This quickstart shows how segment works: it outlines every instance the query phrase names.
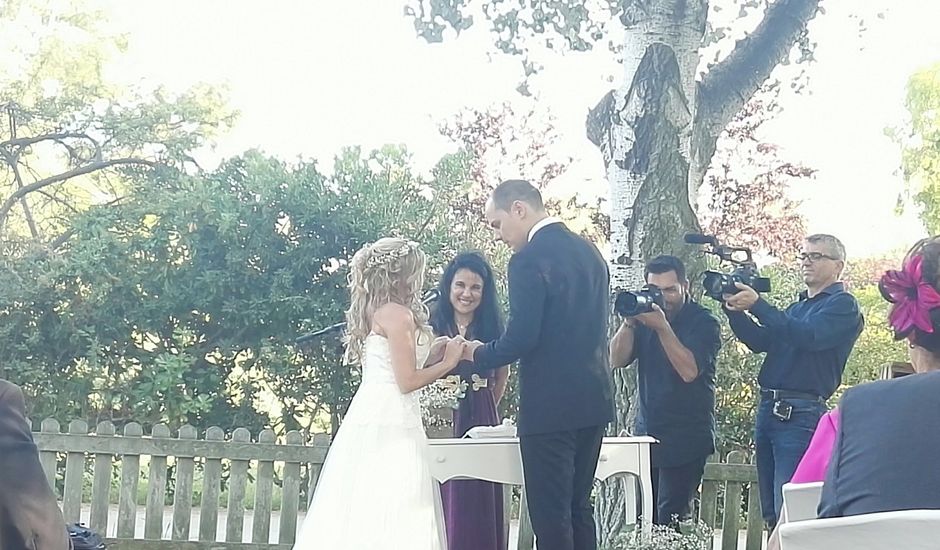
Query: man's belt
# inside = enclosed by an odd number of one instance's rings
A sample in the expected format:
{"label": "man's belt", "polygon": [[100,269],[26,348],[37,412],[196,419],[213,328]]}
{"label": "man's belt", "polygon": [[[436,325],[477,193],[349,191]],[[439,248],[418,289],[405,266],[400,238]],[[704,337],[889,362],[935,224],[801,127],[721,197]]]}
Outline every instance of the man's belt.
{"label": "man's belt", "polygon": [[804,392],[786,390],[768,389],[761,389],[760,392],[762,396],[768,397],[775,401],[779,400],[796,399],[818,401],[822,403],[826,402],[825,398],[815,394]]}

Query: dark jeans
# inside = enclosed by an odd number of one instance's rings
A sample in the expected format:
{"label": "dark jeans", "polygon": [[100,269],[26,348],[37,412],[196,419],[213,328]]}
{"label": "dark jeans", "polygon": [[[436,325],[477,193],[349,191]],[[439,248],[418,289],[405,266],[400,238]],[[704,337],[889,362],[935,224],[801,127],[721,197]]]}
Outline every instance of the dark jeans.
{"label": "dark jeans", "polygon": [[701,482],[707,457],[702,457],[686,464],[673,467],[657,467],[654,463],[651,470],[654,507],[652,520],[655,525],[667,525],[687,519],[691,516],[691,502]]}
{"label": "dark jeans", "polygon": [[528,509],[539,550],[596,550],[596,530],[591,499],[592,488],[605,426],[597,426],[575,430],[520,436],[520,444]]}
{"label": "dark jeans", "polygon": [[826,405],[819,401],[804,399],[785,399],[793,406],[789,421],[783,421],[773,415],[773,400],[768,397],[762,397],[757,411],[755,433],[755,442],[762,515],[766,525],[775,526],[782,509],[782,486],[790,480],[809,444],[820,418],[827,410]]}

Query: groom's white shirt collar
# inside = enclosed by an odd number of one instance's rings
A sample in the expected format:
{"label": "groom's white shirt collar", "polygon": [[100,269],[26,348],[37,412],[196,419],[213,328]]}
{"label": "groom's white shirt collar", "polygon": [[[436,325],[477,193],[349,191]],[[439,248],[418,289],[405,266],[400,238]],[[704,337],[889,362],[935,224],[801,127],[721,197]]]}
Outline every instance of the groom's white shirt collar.
{"label": "groom's white shirt collar", "polygon": [[562,220],[558,219],[559,218],[549,216],[541,220],[534,225],[531,229],[528,235],[528,241],[530,242],[536,233],[541,229],[551,224],[557,223],[561,223]]}

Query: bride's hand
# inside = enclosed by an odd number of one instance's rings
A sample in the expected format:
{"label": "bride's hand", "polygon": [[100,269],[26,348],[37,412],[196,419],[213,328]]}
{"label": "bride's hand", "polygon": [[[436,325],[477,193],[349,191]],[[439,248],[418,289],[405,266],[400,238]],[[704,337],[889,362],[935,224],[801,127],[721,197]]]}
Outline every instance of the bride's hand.
{"label": "bride's hand", "polygon": [[464,351],[467,344],[466,340],[460,336],[456,336],[448,341],[445,347],[443,360],[452,363],[455,368],[464,354]]}
{"label": "bride's hand", "polygon": [[431,345],[428,357],[425,363],[425,366],[437,364],[443,360],[446,345],[450,338],[446,336],[440,336],[433,341]]}

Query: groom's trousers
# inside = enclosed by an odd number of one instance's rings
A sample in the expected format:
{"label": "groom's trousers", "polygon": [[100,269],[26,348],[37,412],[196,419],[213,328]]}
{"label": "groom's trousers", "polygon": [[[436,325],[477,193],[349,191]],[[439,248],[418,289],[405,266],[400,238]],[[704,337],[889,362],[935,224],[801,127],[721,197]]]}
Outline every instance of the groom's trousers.
{"label": "groom's trousers", "polygon": [[602,439],[607,425],[572,430],[520,436],[520,444],[528,509],[539,550],[596,550],[596,532],[591,495]]}

